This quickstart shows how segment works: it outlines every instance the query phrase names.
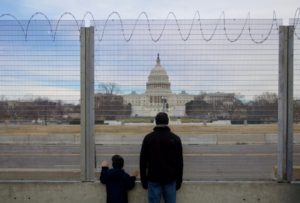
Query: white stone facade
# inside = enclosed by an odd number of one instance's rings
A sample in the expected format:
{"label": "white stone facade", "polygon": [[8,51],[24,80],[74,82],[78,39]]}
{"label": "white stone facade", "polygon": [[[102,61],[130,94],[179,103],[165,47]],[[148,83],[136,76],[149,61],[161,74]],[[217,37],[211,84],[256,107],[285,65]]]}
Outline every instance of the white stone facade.
{"label": "white stone facade", "polygon": [[190,101],[194,99],[194,95],[190,95],[184,92],[180,94],[176,94],[172,93],[168,75],[165,69],[161,66],[160,61],[159,55],[158,54],[155,67],[151,71],[148,77],[148,80],[146,84],[146,90],[144,94],[140,94],[132,93],[124,96],[124,104],[132,104],[132,112],[131,116],[145,117],[149,116],[153,117],[159,112],[163,111],[168,112],[169,116],[176,117],[180,117],[185,116],[185,104]]}

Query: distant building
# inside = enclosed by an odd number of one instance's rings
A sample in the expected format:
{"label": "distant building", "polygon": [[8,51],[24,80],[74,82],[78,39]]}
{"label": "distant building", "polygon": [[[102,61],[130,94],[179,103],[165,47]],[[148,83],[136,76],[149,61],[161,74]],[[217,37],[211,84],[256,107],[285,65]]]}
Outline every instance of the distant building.
{"label": "distant building", "polygon": [[226,93],[218,92],[216,93],[208,93],[204,95],[203,96],[203,101],[207,102],[208,104],[212,104],[214,106],[220,105],[221,104],[228,107],[232,106],[235,100],[235,94],[233,93]]}
{"label": "distant building", "polygon": [[146,91],[142,94],[138,94],[134,92],[130,94],[124,96],[124,104],[131,104],[132,110],[131,116],[155,116],[158,112],[163,111],[168,112],[169,116],[180,117],[185,116],[185,104],[190,101],[194,99],[194,95],[189,95],[184,91],[179,94],[172,93],[171,88],[171,84],[169,80],[169,77],[165,69],[161,66],[160,61],[159,54],[158,54],[155,67],[151,71],[148,77],[148,80],[146,84]]}

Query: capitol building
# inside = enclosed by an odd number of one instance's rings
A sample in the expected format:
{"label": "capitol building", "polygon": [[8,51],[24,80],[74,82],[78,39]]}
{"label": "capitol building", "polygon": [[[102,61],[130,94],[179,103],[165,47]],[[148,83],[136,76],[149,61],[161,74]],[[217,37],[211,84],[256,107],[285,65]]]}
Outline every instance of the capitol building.
{"label": "capitol building", "polygon": [[146,91],[142,94],[138,94],[134,92],[130,94],[123,96],[125,104],[131,104],[131,116],[138,117],[155,116],[159,112],[163,111],[168,112],[169,116],[176,117],[180,117],[185,116],[185,104],[190,101],[194,100],[194,96],[186,93],[184,91],[179,94],[172,93],[171,86],[168,75],[165,69],[161,66],[160,59],[158,53],[155,67],[151,71],[148,77],[148,80],[146,84]]}

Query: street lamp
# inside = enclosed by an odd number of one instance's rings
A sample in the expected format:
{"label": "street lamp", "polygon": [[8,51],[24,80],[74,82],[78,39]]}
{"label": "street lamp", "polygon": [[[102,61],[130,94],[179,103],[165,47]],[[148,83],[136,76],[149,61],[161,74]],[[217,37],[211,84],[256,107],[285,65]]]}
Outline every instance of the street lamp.
{"label": "street lamp", "polygon": [[161,97],[163,104],[163,110],[161,111],[166,112],[167,110],[167,98],[163,96],[164,97]]}

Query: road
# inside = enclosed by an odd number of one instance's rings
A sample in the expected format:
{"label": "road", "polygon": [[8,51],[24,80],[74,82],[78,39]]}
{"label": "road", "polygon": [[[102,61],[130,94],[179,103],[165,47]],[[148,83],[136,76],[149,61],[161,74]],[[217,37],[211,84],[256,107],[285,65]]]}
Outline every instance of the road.
{"label": "road", "polygon": [[[184,157],[184,180],[205,180],[209,181],[218,180],[269,180],[273,178],[273,168],[277,163],[276,144],[247,144],[243,145],[183,145]],[[9,144],[0,144],[0,179],[4,176],[13,179],[21,178],[26,180],[26,173],[21,172],[23,170],[36,169],[40,170],[47,169],[55,170],[66,169],[80,169],[80,162],[79,145],[31,145]],[[110,161],[112,154],[121,154],[125,159],[125,170],[129,172],[134,169],[138,169],[140,145],[133,144],[127,145],[104,145],[96,145],[96,151],[97,163],[106,160]],[[300,145],[294,145],[294,165],[300,165]],[[5,175],[5,171],[18,169],[19,173],[24,175],[8,177],[10,175]],[[75,181],[80,178],[78,174],[73,177]],[[98,166],[97,171],[101,170]]]}

